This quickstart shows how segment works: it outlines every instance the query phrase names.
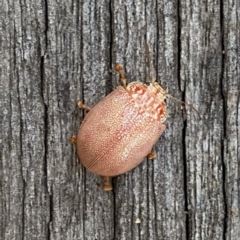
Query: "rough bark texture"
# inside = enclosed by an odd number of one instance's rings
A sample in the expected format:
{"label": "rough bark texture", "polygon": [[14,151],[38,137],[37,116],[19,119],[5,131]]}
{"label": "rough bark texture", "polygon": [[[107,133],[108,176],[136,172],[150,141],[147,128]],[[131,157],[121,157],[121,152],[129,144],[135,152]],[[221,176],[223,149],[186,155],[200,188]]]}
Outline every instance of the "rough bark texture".
{"label": "rough bark texture", "polygon": [[[0,124],[0,239],[6,240],[77,239],[177,239],[217,239],[240,240],[240,235],[240,86],[240,4],[238,0],[180,1],[157,0],[153,1],[128,1],[38,0],[1,0],[0,7]],[[201,120],[189,107],[182,113],[179,104],[169,98],[167,128],[155,147],[157,159],[153,161],[145,161],[132,171],[113,179],[114,191],[110,192],[103,191],[100,177],[88,172],[80,165],[76,153],[76,147],[70,144],[69,139],[76,132],[85,114],[75,106],[78,99],[82,99],[88,105],[94,105],[119,84],[118,77],[114,69],[115,63],[123,63],[129,81],[137,80],[147,82],[156,75],[158,82],[173,96],[187,102],[191,102],[201,115]]]}
{"label": "rough bark texture", "polygon": [[191,111],[187,111],[187,118],[184,131],[186,168],[186,189],[187,209],[188,213],[187,217],[188,235],[190,239],[223,239],[226,230],[224,225],[225,215],[223,171],[224,171],[222,151],[223,127],[224,121],[222,88],[222,57],[221,34],[221,6],[218,0],[207,1],[205,6],[197,7],[191,5],[191,1],[187,1],[180,6],[182,15],[181,32],[181,50],[180,73],[181,88],[184,93],[184,97],[186,101],[191,100],[193,104],[201,114],[201,119],[197,120],[195,113]]}

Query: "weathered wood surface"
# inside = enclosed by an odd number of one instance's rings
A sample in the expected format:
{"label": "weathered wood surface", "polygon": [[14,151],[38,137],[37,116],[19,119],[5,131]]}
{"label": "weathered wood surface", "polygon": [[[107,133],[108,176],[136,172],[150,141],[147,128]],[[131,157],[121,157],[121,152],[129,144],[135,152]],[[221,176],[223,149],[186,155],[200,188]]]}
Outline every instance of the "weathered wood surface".
{"label": "weathered wood surface", "polygon": [[[1,108],[0,149],[0,239],[69,239],[217,239],[240,240],[240,217],[239,213],[240,199],[240,105],[239,101],[240,81],[240,4],[238,0],[218,1],[159,1],[93,1],[63,0],[27,1],[1,0],[0,7],[0,104]],[[76,101],[81,98],[89,105],[95,104],[119,84],[117,75],[114,71],[114,63],[123,63],[129,81],[138,80],[146,82],[153,76],[152,65],[156,68],[157,81],[172,95],[187,102],[191,101],[201,115],[200,121],[195,112],[187,109],[186,114],[182,114],[178,103],[168,100],[169,117],[166,123],[167,128],[155,147],[158,156],[155,161],[145,161],[132,171],[114,179],[114,192],[104,192],[101,187],[101,179],[85,170],[79,163],[76,153],[76,148],[68,142],[72,134],[76,134],[84,114],[76,108]],[[150,58],[146,50],[146,44],[149,48]],[[138,218],[142,223],[135,223]]]}

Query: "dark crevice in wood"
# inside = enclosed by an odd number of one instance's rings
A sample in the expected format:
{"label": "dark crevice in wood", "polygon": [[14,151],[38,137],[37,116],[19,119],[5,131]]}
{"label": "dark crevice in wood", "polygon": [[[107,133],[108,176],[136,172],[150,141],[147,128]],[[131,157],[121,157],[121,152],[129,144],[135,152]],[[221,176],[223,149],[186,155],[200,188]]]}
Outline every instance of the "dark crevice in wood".
{"label": "dark crevice in wood", "polygon": [[[17,80],[16,78],[17,84],[17,94],[18,98],[19,116],[20,125],[19,134],[19,138],[20,154],[19,158],[20,164],[20,172],[23,183],[22,188],[22,239],[24,240],[25,236],[25,205],[26,193],[25,195],[26,188],[26,184],[23,173],[23,142],[22,138],[23,134],[23,125],[22,110],[20,92],[20,83],[19,85],[20,78],[16,60],[17,60],[17,48],[16,44],[18,40],[17,41],[17,36],[16,27],[14,23],[14,67],[16,70]],[[13,112],[12,107],[12,99],[10,95],[10,108],[11,116],[13,115],[12,112]],[[21,13],[23,12],[21,8]],[[12,127],[11,129],[11,134],[12,132]],[[22,25],[23,27],[23,23],[21,23]],[[13,84],[10,85],[13,86]],[[21,6],[21,1],[20,4]]]}
{"label": "dark crevice in wood", "polygon": [[[48,185],[48,166],[47,162],[48,148],[48,107],[45,101],[44,96],[44,80],[45,82],[44,75],[44,70],[45,72],[44,65],[44,56],[42,56],[41,59],[40,71],[41,75],[41,95],[44,107],[44,150],[45,148],[43,164],[44,180],[45,189],[47,194],[49,194],[49,217],[47,230],[47,234],[46,236],[48,240],[51,238],[51,225],[53,217],[53,201],[52,190],[51,188],[51,192],[49,192]],[[49,23],[48,14],[48,1],[46,0],[44,1],[45,21],[45,32],[44,30],[45,38],[45,53],[46,53],[48,46],[48,21]]]}
{"label": "dark crevice in wood", "polygon": [[[137,227],[138,239],[141,240],[141,233],[140,224],[137,224]],[[134,231],[132,231],[132,236],[134,236]],[[134,217],[132,214],[132,219],[134,219]],[[142,219],[141,215],[140,214],[140,219]],[[149,232],[150,231],[147,231],[147,235]],[[149,239],[148,236],[147,237],[146,235],[147,239]],[[132,228],[132,230],[133,230],[133,229]]]}
{"label": "dark crevice in wood", "polygon": [[[83,72],[83,30],[82,28],[84,27],[81,27],[80,30],[80,52],[81,56],[80,71],[81,74],[80,78],[81,94],[81,98],[80,100],[84,102],[82,103],[85,103],[84,98],[84,89],[83,85],[84,87]],[[81,0],[80,10],[81,8],[81,24],[83,24],[83,3]],[[82,119],[83,119],[85,115],[85,111],[81,111],[82,113]]]}
{"label": "dark crevice in wood", "polygon": [[84,175],[83,177],[84,181],[84,194],[83,205],[84,203],[83,208],[83,239],[85,239],[86,235],[87,230],[86,232],[87,227],[86,226],[86,218],[85,220],[86,213],[87,199],[86,201],[87,195],[86,191],[87,189],[87,183],[86,185],[87,180],[86,173],[86,169],[84,168],[82,172]]}
{"label": "dark crevice in wood", "polygon": [[[83,68],[83,34],[83,27],[81,27],[80,30],[80,52],[81,56],[80,71],[81,75],[80,77],[81,95],[81,101],[85,102],[84,93],[84,89]],[[83,239],[85,238],[86,228],[86,224],[85,226],[86,221],[85,217],[86,209],[86,187],[86,180],[87,182],[86,175],[86,170],[85,168],[79,173],[84,175],[82,177],[84,185],[83,188],[84,190],[83,195],[84,193],[83,202],[83,220],[82,218],[83,224]],[[83,24],[83,7],[84,1],[80,1],[79,8],[80,8],[81,20],[81,24]],[[81,114],[82,120],[84,119],[85,115],[85,111],[83,110],[81,110]],[[82,170],[82,167],[81,168]]]}
{"label": "dark crevice in wood", "polygon": [[[22,209],[22,240],[26,239],[25,238],[25,230],[24,232],[25,226],[25,195],[26,183],[24,179],[23,180],[23,194]],[[21,168],[22,170],[22,165]]]}
{"label": "dark crevice in wood", "polygon": [[[147,191],[148,189],[147,198],[147,209],[150,209],[150,187],[152,187],[152,186],[149,180],[150,172],[149,174],[150,168],[150,161],[154,161],[152,160],[147,159],[147,179],[146,177],[147,183]],[[139,239],[141,239],[141,233],[140,235],[141,231],[140,227],[139,225],[141,224],[137,224],[138,228],[139,235]],[[147,222],[149,225],[150,221],[150,218],[149,214],[150,214],[148,210],[147,217]],[[146,234],[147,239],[149,239],[149,229]]]}
{"label": "dark crevice in wood", "polygon": [[[185,211],[185,228],[186,240],[190,239],[189,223],[188,206],[188,181],[187,166],[187,161],[186,150],[187,152],[186,143],[186,137],[187,121],[185,120],[183,124],[182,137],[182,147],[183,167],[183,181],[185,205],[184,207]],[[177,40],[178,48],[178,67],[177,65],[178,71],[177,70],[178,75],[178,81],[180,91],[181,89],[181,80],[180,76],[181,66],[181,10],[180,1],[178,1],[178,8],[177,12],[178,18],[178,36]],[[184,85],[184,90],[182,93],[182,101],[185,102],[185,87]]]}
{"label": "dark crevice in wood", "polygon": [[150,54],[149,47],[148,45],[146,31],[147,33],[147,21],[146,17],[147,19],[146,4],[147,4],[145,1],[144,6],[144,10],[145,26],[144,42],[145,46],[145,61],[144,74],[146,77],[147,80],[150,76],[151,80],[153,76],[152,75],[152,70],[153,66],[151,60],[152,60]]}
{"label": "dark crevice in wood", "polygon": [[[109,46],[109,77],[106,84],[106,95],[110,93],[113,89],[112,79],[113,75],[113,70],[115,67],[115,65],[113,69],[113,34],[114,29],[113,28],[114,23],[113,18],[113,9],[112,0],[109,0],[109,33],[110,37]],[[113,196],[113,239],[117,239],[117,222],[116,201],[117,201],[116,194],[115,189],[116,191],[116,178],[112,178],[112,184],[113,188],[112,192]]]}
{"label": "dark crevice in wood", "polygon": [[[19,83],[19,75],[17,70],[18,81],[17,79],[17,83],[18,84],[17,91],[19,104],[20,122],[19,140],[20,150],[20,157],[19,155],[20,163],[20,167],[21,175],[23,183],[22,188],[23,186],[22,193],[22,239],[24,240],[25,238],[25,202],[26,195],[25,194],[26,188],[26,184],[23,173],[23,143],[22,145],[23,128],[22,111],[20,98]],[[11,111],[12,113],[12,110]]]}
{"label": "dark crevice in wood", "polygon": [[178,1],[178,8],[177,12],[178,22],[177,21],[178,26],[177,26],[178,28],[177,43],[178,50],[177,69],[179,89],[181,90],[181,83],[180,74],[181,68],[180,70],[181,58],[181,23],[180,6],[180,1]]}
{"label": "dark crevice in wood", "polygon": [[227,228],[228,215],[227,198],[227,194],[225,189],[226,177],[226,167],[224,161],[224,139],[222,139],[221,144],[221,152],[222,168],[222,189],[223,193],[224,207],[224,212],[223,229],[223,240],[226,240]]}
{"label": "dark crevice in wood", "polygon": [[[183,179],[184,185],[184,189],[185,207],[185,211],[186,215],[185,222],[186,240],[190,239],[189,224],[188,206],[188,188],[187,184],[188,180],[187,168],[187,164],[186,147],[186,137],[187,121],[185,120],[183,124],[182,139],[183,154],[182,152],[183,160],[183,173],[184,181]],[[182,95],[182,101],[185,101],[185,92],[183,92]]]}
{"label": "dark crevice in wood", "polygon": [[[44,107],[44,150],[45,148],[44,157],[44,170],[43,168],[44,174],[44,182],[46,190],[47,193],[48,191],[48,186],[47,182],[48,178],[47,171],[47,161],[48,143],[48,109],[47,105],[44,100],[44,73],[45,69],[44,68],[44,56],[41,57],[40,67],[40,71],[41,77],[40,75],[41,85],[41,95]],[[47,40],[48,22],[48,7],[47,0],[45,0],[45,23],[45,32],[44,30],[45,36],[45,41],[46,47],[45,51],[47,48]],[[51,216],[50,217],[51,219]]]}
{"label": "dark crevice in wood", "polygon": [[112,64],[113,64],[112,60],[113,40],[113,26],[114,22],[113,21],[112,4],[112,0],[109,0],[109,72],[109,76],[106,83],[106,95],[108,95],[113,89],[112,81],[112,77],[113,73],[112,74],[113,69]]}
{"label": "dark crevice in wood", "polygon": [[[153,163],[152,179],[153,189],[153,202],[155,213],[154,211],[155,217],[155,222],[157,223],[157,203],[158,205],[157,200],[157,196],[154,186],[155,181],[154,174],[155,170],[154,165]],[[160,239],[159,236],[158,231],[160,230],[157,228],[157,224],[156,223],[155,226],[156,239]]]}
{"label": "dark crevice in wood", "polygon": [[226,172],[227,170],[225,165],[224,154],[224,140],[226,136],[226,122],[227,116],[226,103],[224,93],[224,88],[223,84],[224,74],[225,60],[225,56],[223,53],[225,49],[224,42],[224,17],[223,0],[220,0],[220,21],[222,40],[221,38],[222,56],[222,63],[220,83],[221,96],[223,104],[223,136],[221,142],[221,151],[222,171],[222,186],[224,205],[224,210],[223,231],[223,240],[227,239],[226,238],[227,231],[228,213],[227,199],[227,195],[225,187],[226,181]]}
{"label": "dark crevice in wood", "polygon": [[45,48],[46,46],[45,52],[47,51],[48,43],[48,27],[49,29],[48,24],[49,21],[48,16],[48,0],[45,0],[45,46],[46,44]]}
{"label": "dark crevice in wood", "polygon": [[[41,57],[40,69],[41,77],[41,95],[44,107],[44,148],[45,149],[44,156],[44,160],[43,171],[44,177],[43,175],[45,190],[47,194],[49,194],[48,187],[48,167],[47,163],[48,147],[48,108],[44,100],[44,56]],[[47,239],[50,239],[50,225],[52,221],[52,216],[51,195],[50,196],[50,201],[49,205],[50,205],[48,228]]]}
{"label": "dark crevice in wood", "polygon": [[23,143],[22,145],[23,128],[22,111],[20,98],[19,83],[19,75],[17,70],[18,79],[17,81],[18,85],[17,89],[18,95],[19,106],[20,120],[20,129],[19,136],[20,154],[19,158],[20,160],[20,166],[21,175],[23,183],[22,196],[22,239],[24,240],[25,238],[25,202],[26,195],[25,194],[26,188],[26,184],[23,173]]}
{"label": "dark crevice in wood", "polygon": [[49,218],[48,229],[47,240],[50,240],[51,238],[51,233],[50,229],[51,231],[51,226],[53,219],[53,192],[51,188],[52,195],[51,193],[49,201],[50,204],[49,207]]}
{"label": "dark crevice in wood", "polygon": [[[155,73],[156,81],[159,82],[159,80],[158,75],[159,77],[158,71],[159,53],[159,43],[158,45],[160,31],[159,30],[159,19],[158,8],[159,8],[158,4],[158,0],[156,0],[155,5],[156,3],[156,47],[155,64]],[[155,217],[156,225],[155,223],[156,229],[156,236],[158,240],[159,238],[159,232],[163,231],[159,229],[158,230],[157,223],[158,216],[157,207],[157,196],[155,188],[153,188],[154,204],[155,213]],[[154,173],[153,175],[153,185],[155,180],[154,177]],[[154,170],[154,163],[153,165],[153,172]],[[159,214],[161,214],[160,212]]]}
{"label": "dark crevice in wood", "polygon": [[[20,80],[18,70],[17,72],[17,84],[18,84],[17,88],[17,92],[19,105],[20,123],[19,139],[20,151],[20,157],[19,155],[20,163],[21,175],[23,183],[22,196],[22,239],[25,239],[25,234],[24,236],[25,230],[25,199],[26,197],[25,192],[26,188],[26,184],[23,173],[23,146],[22,142],[23,130],[22,110],[20,97],[20,93],[19,88],[20,90],[19,81]],[[11,111],[12,113],[12,108]]]}
{"label": "dark crevice in wood", "polygon": [[225,54],[223,54],[223,51],[225,51],[224,40],[224,28],[223,30],[224,25],[223,20],[224,16],[223,9],[223,0],[221,0],[220,3],[220,17],[221,33],[222,37],[221,41],[222,53],[222,63],[221,76],[220,83],[221,95],[223,103],[223,136],[225,139],[226,135],[226,110],[225,99],[223,85],[224,74],[225,58]]}
{"label": "dark crevice in wood", "polygon": [[[13,61],[11,65],[10,63],[10,67],[14,69],[18,69],[16,67],[16,61],[17,57],[16,50],[16,35],[15,22],[14,25],[14,31],[13,35],[14,33],[13,39],[14,37],[13,49],[14,47],[13,56]],[[10,133],[9,135],[9,139],[12,139],[13,137],[13,133],[11,121],[10,119],[9,129]],[[12,106],[12,98],[10,94],[9,102],[10,112],[10,116],[12,116],[12,111],[13,113]],[[10,90],[12,93],[13,89],[12,75],[9,80],[10,82]],[[17,90],[18,97],[19,107],[21,106],[20,104],[19,87],[18,85]],[[9,141],[9,151],[12,151],[11,141]],[[21,115],[21,110],[20,113]],[[19,86],[19,83],[18,84]]]}
{"label": "dark crevice in wood", "polygon": [[126,55],[128,50],[128,43],[130,40],[130,36],[131,34],[129,32],[131,27],[129,27],[128,18],[129,18],[128,15],[128,11],[127,6],[124,6],[124,8],[125,12],[124,10],[125,15],[124,22],[125,20],[124,24],[126,28],[126,43],[124,51],[123,60],[123,64],[125,68],[127,64],[126,58],[127,59]]}
{"label": "dark crevice in wood", "polygon": [[113,239],[117,239],[117,234],[116,229],[117,231],[117,221],[116,217],[117,219],[116,206],[116,191],[115,193],[116,187],[116,178],[115,176],[112,180],[113,190],[112,189],[113,199],[113,222],[114,220],[113,225],[114,226],[113,233]]}
{"label": "dark crevice in wood", "polygon": [[156,81],[159,82],[158,75],[158,69],[159,53],[159,48],[158,44],[159,36],[159,21],[158,6],[158,0],[156,0],[156,40],[157,38],[156,47],[156,57],[155,61],[156,59],[155,64],[156,74],[155,78],[156,76]]}

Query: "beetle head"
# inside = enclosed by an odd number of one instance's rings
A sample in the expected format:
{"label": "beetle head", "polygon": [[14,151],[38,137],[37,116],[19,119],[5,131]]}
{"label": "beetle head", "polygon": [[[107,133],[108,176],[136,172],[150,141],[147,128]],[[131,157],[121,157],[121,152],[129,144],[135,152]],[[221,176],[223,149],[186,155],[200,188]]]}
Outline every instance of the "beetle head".
{"label": "beetle head", "polygon": [[166,119],[166,104],[165,106],[166,93],[164,89],[157,83],[153,82],[148,86],[145,84],[141,82],[132,82],[127,85],[125,90],[127,91],[129,95],[133,98],[137,106],[154,119],[157,119],[163,123]]}

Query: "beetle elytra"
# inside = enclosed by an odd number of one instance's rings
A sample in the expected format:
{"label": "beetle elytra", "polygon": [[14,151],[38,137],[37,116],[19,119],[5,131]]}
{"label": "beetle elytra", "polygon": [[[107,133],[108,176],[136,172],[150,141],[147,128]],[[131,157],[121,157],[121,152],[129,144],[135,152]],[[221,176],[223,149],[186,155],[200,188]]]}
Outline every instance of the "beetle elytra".
{"label": "beetle elytra", "polygon": [[135,167],[147,156],[152,159],[156,156],[151,151],[153,146],[159,138],[165,129],[164,121],[166,120],[166,109],[165,100],[167,95],[164,89],[154,80],[148,85],[141,82],[132,82],[128,84],[124,74],[122,65],[117,65],[116,69],[124,86],[119,86],[112,92],[104,98],[91,109],[79,102],[78,106],[89,111],[80,126],[78,134],[76,139],[78,155],[82,164],[90,171],[94,173],[105,177],[104,190],[112,190],[110,179],[113,176],[119,175],[131,170]]}

